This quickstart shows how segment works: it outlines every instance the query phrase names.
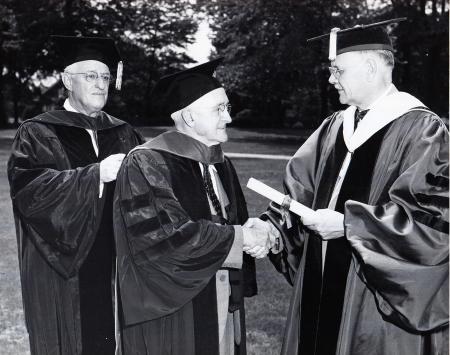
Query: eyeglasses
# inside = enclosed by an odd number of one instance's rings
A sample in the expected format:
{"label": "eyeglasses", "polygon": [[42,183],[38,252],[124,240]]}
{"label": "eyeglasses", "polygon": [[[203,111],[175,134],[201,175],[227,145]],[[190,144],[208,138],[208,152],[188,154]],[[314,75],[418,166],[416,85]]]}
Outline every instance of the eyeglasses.
{"label": "eyeglasses", "polygon": [[228,112],[230,115],[231,111],[231,107],[232,108],[231,104],[227,103],[222,103],[216,106],[207,107],[197,106],[190,106],[191,109],[199,111],[217,112],[220,116],[221,113]]}
{"label": "eyeglasses", "polygon": [[329,66],[328,68],[331,75],[332,75],[337,79],[339,79],[344,71],[343,69],[339,69],[338,67],[334,66]]}
{"label": "eyeglasses", "polygon": [[64,72],[71,75],[84,75],[85,80],[88,82],[96,82],[99,78],[105,83],[110,84],[113,80],[114,79],[113,75],[107,73],[103,73],[99,74],[97,72],[93,71],[90,71],[86,72],[74,73],[68,72]]}
{"label": "eyeglasses", "polygon": [[231,112],[232,107],[231,104],[227,103],[223,103],[218,105],[218,110],[221,114],[222,113],[226,111],[230,114]]}

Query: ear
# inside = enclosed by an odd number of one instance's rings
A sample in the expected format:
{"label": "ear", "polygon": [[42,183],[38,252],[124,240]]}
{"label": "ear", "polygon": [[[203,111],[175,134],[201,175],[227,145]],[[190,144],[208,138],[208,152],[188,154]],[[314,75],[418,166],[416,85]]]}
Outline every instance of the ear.
{"label": "ear", "polygon": [[193,127],[195,123],[195,121],[190,110],[186,109],[187,110],[182,110],[181,115],[182,118],[186,125],[190,127]]}
{"label": "ear", "polygon": [[374,81],[377,73],[379,69],[377,64],[378,64],[376,60],[374,58],[370,58],[370,57],[366,59],[366,64],[367,72],[366,77],[368,82],[370,82]]}
{"label": "ear", "polygon": [[61,78],[63,83],[65,87],[68,91],[72,91],[72,76],[67,73],[63,72],[61,75]]}

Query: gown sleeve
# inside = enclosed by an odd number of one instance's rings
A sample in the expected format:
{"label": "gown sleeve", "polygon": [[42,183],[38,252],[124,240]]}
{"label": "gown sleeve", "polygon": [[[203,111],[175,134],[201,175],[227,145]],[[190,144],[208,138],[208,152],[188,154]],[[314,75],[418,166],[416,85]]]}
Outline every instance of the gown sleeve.
{"label": "gown sleeve", "polygon": [[[306,206],[312,207],[314,196],[316,175],[318,170],[319,162],[325,142],[325,138],[336,123],[335,114],[324,120],[322,124],[305,142],[298,150],[288,163],[284,180],[284,187],[285,191],[293,199],[300,202]],[[272,204],[266,212],[260,218],[264,220],[270,220],[279,231],[283,239],[284,249],[278,254],[269,253],[269,258],[277,270],[284,275],[288,282],[292,285],[303,254],[306,236],[308,232],[299,221],[297,216],[291,213],[289,215],[290,221],[286,224],[286,220]]]}
{"label": "gown sleeve", "polygon": [[375,295],[379,310],[385,318],[399,326],[415,332],[428,331],[441,327],[448,323],[448,254],[449,250],[448,239],[449,224],[448,171],[448,131],[440,120],[434,119],[415,126],[415,132],[422,132],[407,139],[404,156],[400,167],[401,172],[389,190],[389,201],[379,205],[370,205],[349,200],[345,206],[345,232],[356,256],[358,273]]}
{"label": "gown sleeve", "polygon": [[127,325],[159,318],[175,312],[192,299],[202,290],[221,267],[229,252],[234,241],[235,231],[234,226],[224,225],[217,225],[211,221],[202,219],[195,221],[190,218],[175,196],[170,184],[167,167],[158,152],[141,149],[126,157],[118,176],[114,201],[114,217],[119,276],[119,282],[124,318]]}
{"label": "gown sleeve", "polygon": [[57,139],[44,133],[44,125],[33,123],[25,123],[19,129],[13,142],[12,151],[8,164],[8,174],[14,211],[19,219],[20,226],[49,263],[64,277],[68,278],[74,275],[86,256],[94,240],[100,220],[102,208],[99,197],[99,164],[92,164],[81,168],[62,170],[61,165],[69,166],[62,154],[62,147]]}

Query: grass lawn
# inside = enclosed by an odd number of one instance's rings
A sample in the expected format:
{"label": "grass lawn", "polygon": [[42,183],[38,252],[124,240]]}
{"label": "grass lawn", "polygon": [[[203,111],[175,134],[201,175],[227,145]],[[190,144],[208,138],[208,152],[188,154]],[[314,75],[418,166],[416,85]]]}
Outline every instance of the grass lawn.
{"label": "grass lawn", "polygon": [[[14,132],[0,132],[0,282],[0,352],[4,355],[20,355],[29,354],[27,333],[24,325],[21,299],[16,240],[8,184],[6,176],[6,164]],[[277,273],[267,259],[257,260],[257,273],[259,294],[246,300],[247,317],[248,353],[254,355],[266,355],[279,354],[291,288],[281,275]],[[230,139],[224,146],[224,152],[254,153],[269,154],[292,155],[301,144],[310,132],[287,130],[269,130],[265,129],[251,130],[230,128],[229,133]],[[233,159],[246,198],[250,216],[256,216],[267,208],[268,201],[245,187],[249,178],[254,177],[281,191],[282,179],[286,160],[245,159]],[[152,137],[166,129],[161,128],[138,128],[147,137]]]}
{"label": "grass lawn", "polygon": [[5,355],[16,355],[29,354],[28,337],[24,325],[22,309],[22,304],[18,266],[17,248],[11,204],[9,196],[9,187],[6,175],[6,163],[8,158],[12,140],[8,139],[0,138],[0,253],[1,251],[0,263],[0,352]]}

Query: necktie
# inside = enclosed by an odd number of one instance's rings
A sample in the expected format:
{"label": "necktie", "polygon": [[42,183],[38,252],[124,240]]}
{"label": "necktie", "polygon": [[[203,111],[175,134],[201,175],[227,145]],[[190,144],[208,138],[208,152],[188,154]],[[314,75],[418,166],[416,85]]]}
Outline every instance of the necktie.
{"label": "necktie", "polygon": [[356,129],[361,120],[362,120],[369,110],[361,110],[361,112],[358,108],[355,112],[355,124],[354,128]]}
{"label": "necktie", "polygon": [[99,148],[98,137],[97,132],[95,129],[93,132],[93,136],[97,149],[97,155],[99,155]]}
{"label": "necktie", "polygon": [[217,215],[223,218],[223,215],[220,202],[214,190],[211,178],[208,167],[208,165],[204,163],[202,163],[203,169],[203,180],[205,189],[210,200]]}

